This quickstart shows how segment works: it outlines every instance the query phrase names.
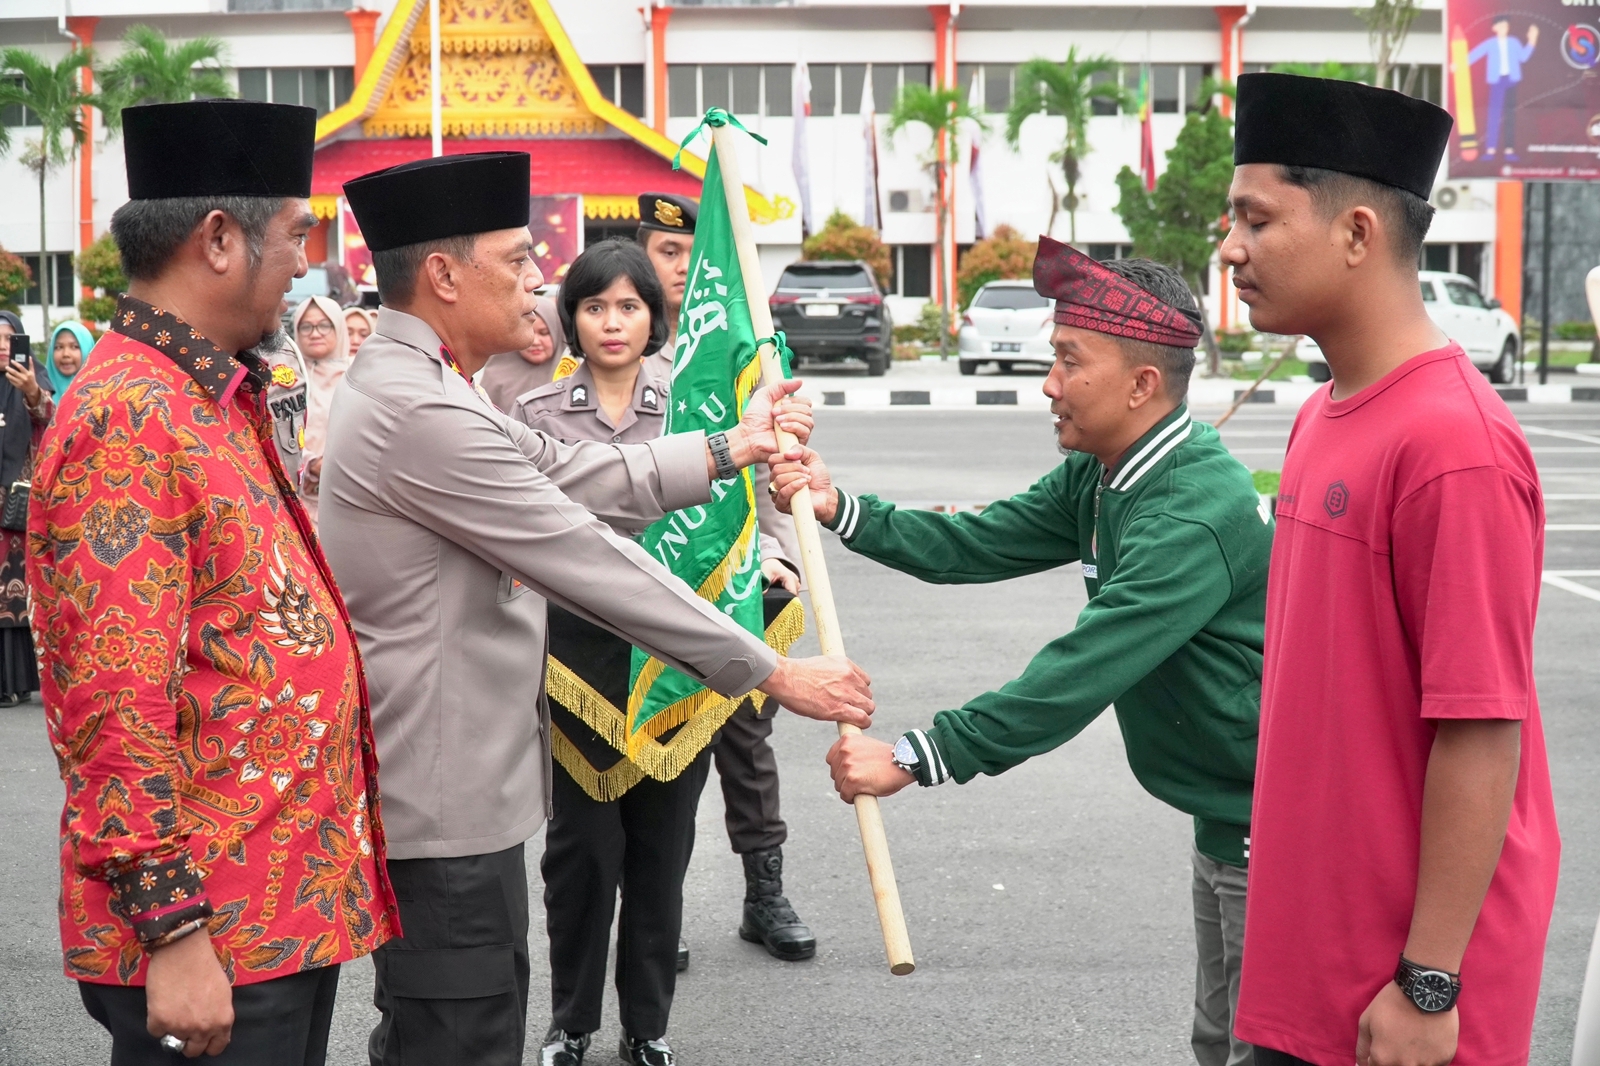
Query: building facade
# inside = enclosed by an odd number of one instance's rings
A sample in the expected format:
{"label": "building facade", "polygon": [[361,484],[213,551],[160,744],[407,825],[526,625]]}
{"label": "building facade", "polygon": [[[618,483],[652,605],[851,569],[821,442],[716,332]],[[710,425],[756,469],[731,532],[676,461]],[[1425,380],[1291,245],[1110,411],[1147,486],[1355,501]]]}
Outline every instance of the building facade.
{"label": "building facade", "polygon": [[[548,272],[557,273],[583,243],[636,226],[635,193],[655,189],[696,193],[706,144],[691,145],[678,172],[670,160],[707,106],[727,107],[768,142],[742,144],[747,192],[769,287],[799,251],[804,229],[819,227],[835,210],[877,223],[893,252],[898,320],[907,322],[966,245],[1005,223],[1028,235],[1047,231],[1103,257],[1126,252],[1129,239],[1115,212],[1118,169],[1139,164],[1138,116],[1104,104],[1091,119],[1075,220],[1062,205],[1065,181],[1050,157],[1064,138],[1064,118],[1041,113],[1026,120],[1015,148],[1003,136],[1018,65],[1034,57],[1109,55],[1127,88],[1148,77],[1158,172],[1189,111],[1212,103],[1200,97],[1202,81],[1284,63],[1371,62],[1367,31],[1344,0],[1289,0],[1235,7],[1171,0],[1159,6],[1103,0],[1090,4],[982,0],[933,5],[895,0],[692,3],[638,7],[637,0],[440,0],[441,130],[444,152],[515,146],[534,155],[535,228],[546,226]],[[0,0],[0,44],[25,46],[54,61],[82,41],[110,60],[129,26],[145,22],[175,39],[216,36],[227,48],[228,74],[244,97],[303,103],[320,111],[314,206],[326,223],[311,244],[311,259],[347,263],[359,275],[364,250],[338,188],[360,172],[431,154],[431,35],[427,0],[301,0],[61,0],[59,11],[36,0]],[[1453,180],[1442,174],[1433,198],[1438,210],[1424,265],[1467,273],[1516,313],[1521,301],[1523,208],[1520,184]],[[110,215],[127,197],[119,144],[95,114],[89,152],[46,178],[44,279],[58,319],[77,298],[70,256],[107,229]],[[926,129],[914,126],[890,137],[887,115],[899,90],[910,83],[955,85],[990,118],[961,132],[950,190],[951,248],[935,248],[936,187]],[[39,261],[38,180],[14,152],[0,163],[0,246]],[[1428,0],[1398,58],[1397,87],[1437,100],[1444,49],[1438,0]],[[1240,325],[1242,309],[1215,268],[1207,307],[1219,327]],[[28,140],[27,115],[0,114],[19,146]]]}

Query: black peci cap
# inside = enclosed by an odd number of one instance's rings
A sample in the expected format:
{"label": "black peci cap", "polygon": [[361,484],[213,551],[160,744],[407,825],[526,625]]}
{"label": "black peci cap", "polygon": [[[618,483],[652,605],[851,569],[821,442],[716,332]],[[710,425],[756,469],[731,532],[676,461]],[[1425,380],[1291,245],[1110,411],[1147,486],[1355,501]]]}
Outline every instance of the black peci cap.
{"label": "black peci cap", "polygon": [[1403,189],[1425,199],[1429,197],[1454,123],[1449,113],[1434,105],[1398,92],[1354,82],[1272,73],[1251,73],[1237,79],[1235,164],[1262,163],[1320,168],[1345,173]]}
{"label": "black peci cap", "polygon": [[210,99],[127,107],[121,113],[129,197],[135,200],[206,196],[310,197],[317,112],[310,107],[224,99]]}
{"label": "black peci cap", "polygon": [[436,157],[402,164],[358,177],[342,187],[369,249],[376,252],[434,240],[528,226],[530,202],[530,156],[523,152],[487,152]]}
{"label": "black peci cap", "polygon": [[698,201],[680,195],[664,193],[646,193],[639,196],[640,226],[641,230],[694,234],[698,211]]}

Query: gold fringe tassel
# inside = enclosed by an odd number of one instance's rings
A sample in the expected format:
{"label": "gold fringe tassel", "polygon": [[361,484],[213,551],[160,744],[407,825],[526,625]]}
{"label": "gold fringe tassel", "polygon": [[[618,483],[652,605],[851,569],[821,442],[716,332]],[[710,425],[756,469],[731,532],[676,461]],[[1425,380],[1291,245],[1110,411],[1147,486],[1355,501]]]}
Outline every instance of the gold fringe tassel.
{"label": "gold fringe tassel", "polygon": [[624,758],[602,773],[590,765],[577,748],[556,724],[551,723],[551,751],[553,759],[567,772],[585,793],[598,802],[611,802],[619,798],[643,778],[643,772],[633,763]]}

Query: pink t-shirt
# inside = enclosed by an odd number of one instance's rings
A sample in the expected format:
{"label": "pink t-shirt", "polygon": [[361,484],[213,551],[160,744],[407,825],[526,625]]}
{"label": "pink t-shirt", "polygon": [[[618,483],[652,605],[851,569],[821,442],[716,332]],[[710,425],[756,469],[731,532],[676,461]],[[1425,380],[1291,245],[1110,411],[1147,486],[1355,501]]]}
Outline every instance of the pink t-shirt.
{"label": "pink t-shirt", "polygon": [[1509,1066],[1527,1061],[1546,937],[1556,889],[1560,847],[1532,668],[1532,641],[1541,575],[1544,515],[1536,465],[1519,426],[1458,345],[1413,357],[1374,385],[1342,401],[1323,388],[1301,410],[1291,436],[1280,491],[1268,592],[1265,657],[1242,982],[1235,1032],[1242,1039],[1327,1066],[1353,1063],[1359,1016],[1394,972],[1408,934],[1415,896],[1424,779],[1437,719],[1521,719],[1521,764],[1505,847],[1463,962],[1458,1066]]}

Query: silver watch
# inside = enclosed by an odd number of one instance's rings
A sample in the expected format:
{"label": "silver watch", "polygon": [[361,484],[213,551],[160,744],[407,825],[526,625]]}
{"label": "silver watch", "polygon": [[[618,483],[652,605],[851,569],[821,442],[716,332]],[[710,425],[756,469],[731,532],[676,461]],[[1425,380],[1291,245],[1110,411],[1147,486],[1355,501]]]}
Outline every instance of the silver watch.
{"label": "silver watch", "polygon": [[921,763],[921,760],[909,736],[903,735],[895,743],[892,753],[892,760],[897,767],[916,776]]}

